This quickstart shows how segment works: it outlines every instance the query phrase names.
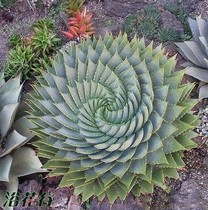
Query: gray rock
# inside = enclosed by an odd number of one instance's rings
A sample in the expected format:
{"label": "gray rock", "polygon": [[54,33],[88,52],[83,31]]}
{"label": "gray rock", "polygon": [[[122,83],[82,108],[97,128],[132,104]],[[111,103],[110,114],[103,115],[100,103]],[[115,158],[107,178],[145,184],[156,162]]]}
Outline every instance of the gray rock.
{"label": "gray rock", "polygon": [[206,20],[208,20],[208,0],[202,0],[204,1],[199,1],[195,6],[196,9],[195,14],[196,16],[201,15],[202,18]]}
{"label": "gray rock", "polygon": [[[27,180],[25,181],[19,185],[20,197],[20,201],[18,206],[13,209],[16,210],[28,210],[26,209],[30,208],[30,210],[37,210],[38,206],[38,202],[37,199],[39,195],[42,188],[42,184],[36,180]],[[31,196],[34,191],[35,195],[34,197],[33,195],[32,201],[32,205],[31,207],[27,207],[28,202],[27,202],[25,207],[23,207],[23,205],[21,201],[25,196],[27,192],[29,192]]]}
{"label": "gray rock", "polygon": [[103,5],[107,15],[112,16],[125,17],[129,14],[139,10],[145,7],[146,6],[149,0],[114,0],[104,0],[104,4]]}
{"label": "gray rock", "polygon": [[118,35],[119,33],[122,29],[122,25],[120,24],[116,24],[116,25],[104,27],[99,27],[95,28],[95,32],[94,36],[97,38],[101,37],[103,38],[106,34],[107,33],[115,35]]}
{"label": "gray rock", "polygon": [[9,50],[7,46],[8,39],[7,35],[8,36],[7,34],[3,32],[1,34],[1,29],[0,31],[0,71],[1,71],[6,61],[7,53],[8,55],[8,50]]}
{"label": "gray rock", "polygon": [[51,205],[51,209],[63,210],[67,210],[67,208],[69,200],[71,193],[71,189],[69,187],[66,187],[62,188],[53,189],[55,188],[49,188],[47,191],[48,194],[49,192],[53,200]]}
{"label": "gray rock", "polygon": [[190,179],[182,183],[181,188],[181,189],[172,196],[169,206],[169,210],[206,210],[207,208],[205,204],[204,206],[204,197],[202,191],[202,190],[198,184],[192,179]]}
{"label": "gray rock", "polygon": [[157,3],[161,5],[164,5],[170,3],[177,3],[181,1],[179,0],[156,0]]}
{"label": "gray rock", "polygon": [[106,33],[112,34],[110,33],[112,33],[110,29],[107,27],[97,27],[96,29],[95,27],[95,32],[94,36],[97,38],[101,37],[101,38],[105,37]]}
{"label": "gray rock", "polygon": [[172,3],[180,4],[187,12],[191,12],[195,10],[197,8],[196,4],[201,0],[156,0],[157,4],[161,5],[163,6],[167,4]]}
{"label": "gray rock", "polygon": [[156,2],[162,5],[164,5],[170,3],[177,3],[178,4],[179,3],[183,5],[190,5],[198,3],[200,0],[156,0]]}
{"label": "gray rock", "polygon": [[162,22],[162,24],[164,28],[169,27],[171,27],[177,30],[182,34],[184,34],[184,29],[182,23],[177,19],[175,15],[168,11],[163,11],[165,12],[162,12],[161,16]]}

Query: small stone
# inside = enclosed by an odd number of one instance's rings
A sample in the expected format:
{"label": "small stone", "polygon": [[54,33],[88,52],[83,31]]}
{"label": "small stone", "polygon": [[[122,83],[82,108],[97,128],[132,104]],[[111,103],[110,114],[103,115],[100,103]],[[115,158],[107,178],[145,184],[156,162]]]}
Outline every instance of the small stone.
{"label": "small stone", "polygon": [[164,11],[161,15],[162,23],[163,27],[166,28],[170,27],[170,23],[171,23],[171,27],[180,32],[181,35],[184,34],[184,29],[182,24],[177,18],[175,15],[168,11]]}
{"label": "small stone", "polygon": [[111,34],[112,33],[110,29],[106,27],[98,27],[95,29],[95,34],[93,35],[97,38],[101,37],[102,38],[107,34],[105,33],[110,33]]}
{"label": "small stone", "polygon": [[172,201],[170,202],[169,209],[180,210],[205,210],[206,208],[204,205],[203,198],[202,194],[201,189],[195,181],[191,179],[188,180],[182,183],[181,188],[181,189],[172,196]]}

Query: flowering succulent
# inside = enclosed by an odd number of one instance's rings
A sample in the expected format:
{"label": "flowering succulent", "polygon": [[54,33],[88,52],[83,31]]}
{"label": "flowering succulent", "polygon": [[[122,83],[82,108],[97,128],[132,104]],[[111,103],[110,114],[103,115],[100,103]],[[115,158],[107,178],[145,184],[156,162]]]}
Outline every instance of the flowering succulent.
{"label": "flowering succulent", "polygon": [[81,13],[79,10],[78,10],[75,15],[75,17],[72,17],[68,18],[67,27],[68,29],[69,27],[69,32],[65,31],[63,31],[64,34],[68,39],[73,40],[76,38],[81,38],[85,39],[94,34],[94,31],[93,24],[91,21],[92,17],[92,13],[86,11],[86,7],[85,6]]}
{"label": "flowering succulent", "polygon": [[125,35],[120,34],[116,39],[107,33],[103,39],[89,39],[75,46],[71,44],[68,51],[58,55],[52,66],[47,71],[42,72],[42,76],[34,87],[34,92],[30,95],[28,103],[30,107],[30,120],[38,126],[32,131],[41,138],[33,144],[39,148],[39,155],[49,159],[44,167],[51,170],[51,175],[64,175],[59,186],[75,186],[75,195],[82,194],[83,202],[92,196],[97,196],[99,200],[103,200],[106,195],[112,204],[118,196],[122,201],[131,191],[136,197],[143,193],[152,193],[154,184],[165,189],[164,178],[169,177],[178,178],[177,170],[185,166],[182,159],[183,151],[197,146],[191,139],[197,135],[191,130],[199,124],[197,119],[190,111],[197,101],[187,98],[195,84],[180,84],[185,71],[172,72],[176,64],[175,57],[167,58],[164,54],[164,50],[159,46],[153,50],[153,43],[145,47],[144,39],[139,40],[136,36],[130,43]]}

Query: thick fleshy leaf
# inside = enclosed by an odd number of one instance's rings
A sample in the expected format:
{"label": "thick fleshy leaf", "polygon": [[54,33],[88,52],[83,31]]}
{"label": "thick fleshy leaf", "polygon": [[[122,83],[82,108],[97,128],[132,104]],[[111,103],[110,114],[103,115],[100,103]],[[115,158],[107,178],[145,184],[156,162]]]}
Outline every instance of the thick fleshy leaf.
{"label": "thick fleshy leaf", "polygon": [[16,113],[17,109],[19,104],[17,103],[15,104],[9,104],[3,107],[3,108],[0,112],[0,122],[5,122],[0,124],[1,134],[1,138],[3,138],[7,133],[13,123]]}
{"label": "thick fleshy leaf", "polygon": [[13,158],[9,155],[6,156],[2,158],[0,158],[0,181],[9,182],[9,176],[12,163]]}
{"label": "thick fleshy leaf", "polygon": [[11,176],[14,176],[19,177],[35,173],[42,172],[47,172],[47,170],[41,168],[42,166],[41,162],[35,154],[35,152],[30,148],[26,147],[22,147],[20,148],[14,152],[13,156],[13,160],[11,168]]}
{"label": "thick fleshy leaf", "polygon": [[205,86],[200,87],[199,92],[199,99],[201,99],[208,98],[208,85],[203,85]]}
{"label": "thick fleshy leaf", "polygon": [[[177,43],[175,44],[179,47],[179,51],[185,59],[189,61],[182,66],[188,67],[186,73],[187,74],[203,82],[208,83],[208,43],[207,34],[208,26],[208,22],[204,20],[200,17],[198,17],[194,20],[190,18],[188,19],[189,25],[191,29],[194,39],[195,40],[182,43]],[[204,86],[200,89],[199,94],[199,99],[207,98],[208,96],[206,86]]]}
{"label": "thick fleshy leaf", "polygon": [[186,69],[186,74],[187,74],[201,81],[208,83],[208,70],[202,68],[192,67],[188,67],[187,71]]}
{"label": "thick fleshy leaf", "polygon": [[8,154],[14,149],[18,147],[27,141],[27,137],[21,135],[16,131],[15,130],[13,131],[8,135],[7,140],[5,143],[5,150],[0,156],[1,157]]}
{"label": "thick fleshy leaf", "polygon": [[[43,78],[38,79],[39,83],[34,86],[34,93],[30,94],[30,119],[38,127],[31,130],[41,139],[33,143],[38,147],[40,156],[50,159],[43,167],[51,170],[50,176],[63,175],[60,186],[74,186],[76,195],[82,194],[84,201],[95,195],[102,201],[106,196],[112,204],[118,197],[122,200],[131,192],[138,197],[142,193],[152,193],[155,184],[165,189],[164,182],[165,176],[177,177],[176,171],[185,165],[181,158],[183,150],[187,150],[196,146],[190,139],[195,136],[190,132],[197,124],[197,120],[189,113],[195,104],[195,100],[189,99],[189,95],[194,86],[193,84],[180,85],[185,70],[173,73],[176,63],[176,55],[168,59],[164,54],[164,49],[160,46],[154,49],[151,42],[146,48],[144,39],[140,40],[135,36],[129,43],[127,36],[120,33],[116,38],[108,34],[102,39],[87,40],[75,46],[71,45],[67,52],[58,55],[52,67],[43,73]],[[189,51],[188,42],[186,47],[190,54],[195,56],[195,60],[199,59],[195,52]]]}

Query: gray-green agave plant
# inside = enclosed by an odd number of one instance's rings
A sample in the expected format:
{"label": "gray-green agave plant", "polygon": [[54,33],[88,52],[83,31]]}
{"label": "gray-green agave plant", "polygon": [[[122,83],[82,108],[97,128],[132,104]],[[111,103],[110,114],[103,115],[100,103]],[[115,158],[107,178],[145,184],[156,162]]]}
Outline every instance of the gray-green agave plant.
{"label": "gray-green agave plant", "polygon": [[199,90],[199,99],[207,98],[208,96],[208,85],[205,83],[208,83],[208,22],[204,20],[197,16],[196,20],[194,20],[190,18],[188,19],[189,25],[191,29],[194,41],[184,41],[186,42],[176,43],[176,45],[180,48],[178,49],[180,53],[185,59],[189,61],[182,66],[187,67],[188,67],[186,73],[187,74],[203,82],[205,85],[201,86]]}
{"label": "gray-green agave plant", "polygon": [[24,176],[30,174],[38,172],[46,171],[45,169],[41,169],[42,165],[35,153],[31,148],[27,147],[22,147],[25,143],[29,141],[33,136],[28,129],[34,127],[31,122],[27,120],[26,116],[23,115],[17,119],[15,119],[17,114],[20,103],[20,95],[22,88],[22,84],[20,84],[20,77],[18,77],[11,79],[6,82],[4,80],[4,74],[2,71],[0,74],[0,137],[0,184],[4,184],[6,188],[0,190],[0,207],[7,209],[13,209],[13,207],[3,207],[5,200],[6,190],[12,193],[17,191],[18,185],[18,177]]}
{"label": "gray-green agave plant", "polygon": [[182,159],[183,151],[197,146],[191,139],[197,135],[191,130],[199,123],[196,116],[189,112],[197,101],[188,98],[189,94],[194,86],[193,84],[180,85],[183,76],[185,71],[172,72],[176,64],[175,57],[167,59],[161,46],[153,49],[153,42],[146,47],[144,39],[138,40],[137,36],[129,43],[126,34],[114,38],[108,34],[102,39],[88,40],[77,46],[71,45],[69,51],[58,55],[52,66],[48,68],[47,72],[42,72],[43,78],[38,78],[38,84],[34,85],[34,93],[30,95],[28,104],[31,108],[30,120],[38,126],[33,130],[41,139],[34,144],[39,148],[39,155],[49,159],[44,167],[52,170],[50,175],[64,175],[59,186],[75,186],[75,195],[82,194],[83,201],[94,195],[101,201],[106,195],[112,204],[118,196],[122,201],[131,191],[136,197],[143,193],[152,193],[154,184],[165,188],[164,180],[166,176],[178,178],[177,169],[181,169],[185,165]]}

